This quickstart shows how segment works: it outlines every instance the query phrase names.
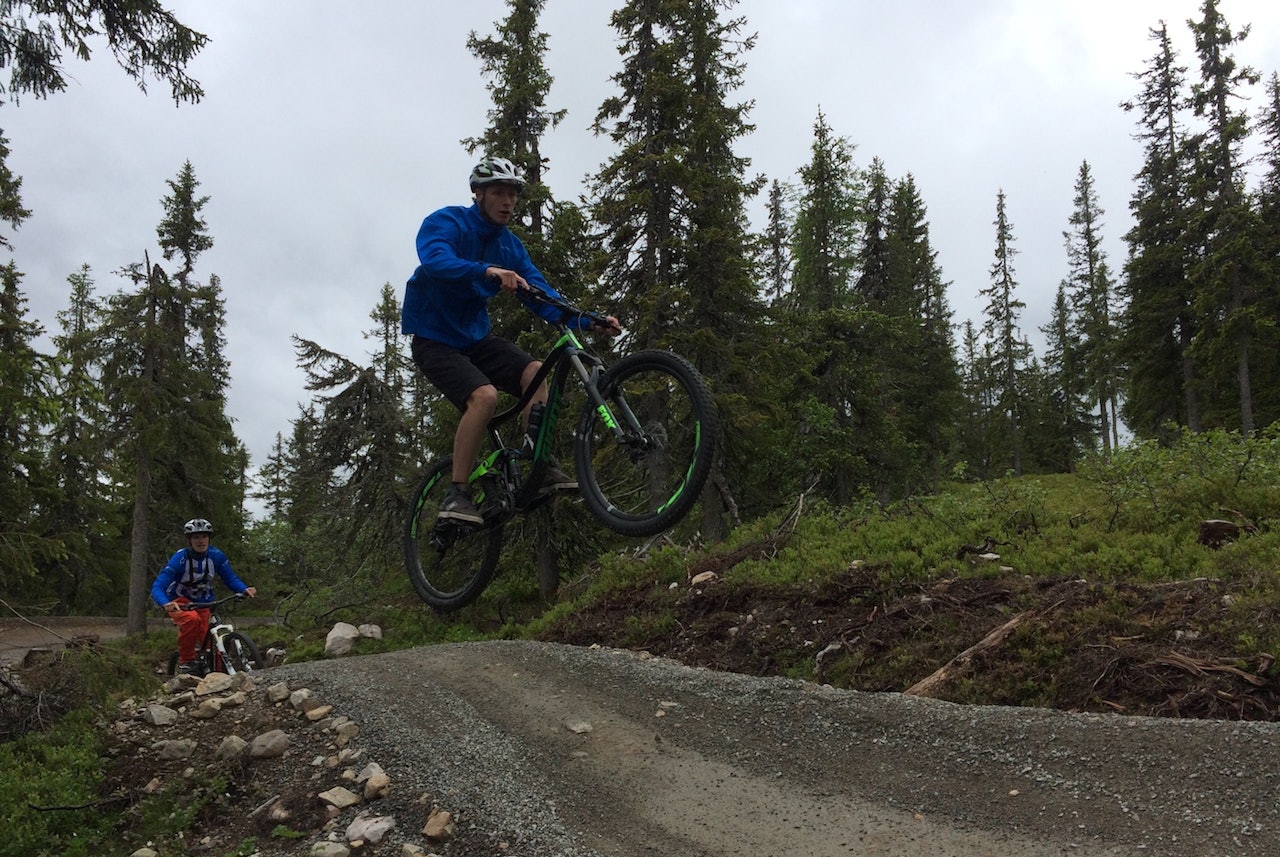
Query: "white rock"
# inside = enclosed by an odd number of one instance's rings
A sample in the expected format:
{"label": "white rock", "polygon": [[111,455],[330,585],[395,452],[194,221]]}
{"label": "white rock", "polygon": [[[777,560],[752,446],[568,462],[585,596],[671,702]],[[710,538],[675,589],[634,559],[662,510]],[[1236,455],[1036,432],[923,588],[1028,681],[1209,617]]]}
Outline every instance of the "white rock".
{"label": "white rock", "polygon": [[361,770],[357,776],[357,782],[363,782],[377,774],[383,773],[383,769],[376,762],[370,762]]}
{"label": "white rock", "polygon": [[389,793],[391,782],[390,778],[386,773],[379,772],[365,781],[362,795],[365,800],[371,800],[381,798],[385,798]]}
{"label": "white rock", "polygon": [[160,759],[168,761],[185,759],[193,754],[197,746],[196,740],[191,739],[179,739],[159,742],[152,748],[158,750]]}
{"label": "white rock", "polygon": [[381,627],[376,624],[363,624],[358,627],[360,636],[366,638],[379,640],[383,638],[383,633]]}
{"label": "white rock", "polygon": [[233,681],[232,677],[224,673],[214,672],[203,678],[195,689],[196,696],[203,696],[215,693],[220,693],[231,689],[233,685]]}
{"label": "white rock", "polygon": [[178,717],[178,713],[172,709],[162,705],[152,704],[146,707],[142,713],[142,719],[149,724],[161,726],[169,725],[177,721]]}
{"label": "white rock", "polygon": [[326,638],[325,655],[334,657],[344,655],[350,652],[361,635],[357,627],[349,623],[339,622],[331,629]]}
{"label": "white rock", "polygon": [[220,760],[232,759],[237,757],[244,753],[248,746],[248,742],[236,735],[227,735],[219,745],[215,753],[215,757]]}
{"label": "white rock", "polygon": [[291,742],[289,736],[281,730],[275,729],[255,737],[249,746],[249,755],[254,758],[273,758],[281,756],[289,747]]}
{"label": "white rock", "polygon": [[321,800],[338,809],[344,809],[360,803],[360,797],[344,787],[338,786],[321,793],[318,796]]}
{"label": "white rock", "polygon": [[345,837],[349,843],[361,840],[373,844],[380,842],[383,836],[397,824],[392,816],[371,816],[366,813],[362,813],[355,818],[345,831]]}

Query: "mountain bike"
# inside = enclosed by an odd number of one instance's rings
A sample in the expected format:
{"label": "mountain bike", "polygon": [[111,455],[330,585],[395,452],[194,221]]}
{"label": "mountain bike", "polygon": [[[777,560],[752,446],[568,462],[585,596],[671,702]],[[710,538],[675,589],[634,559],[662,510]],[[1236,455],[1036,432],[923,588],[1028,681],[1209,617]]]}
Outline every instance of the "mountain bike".
{"label": "mountain bike", "polygon": [[[220,618],[218,608],[230,602],[243,600],[244,596],[237,593],[209,604],[209,616],[208,629],[197,652],[196,659],[203,673],[218,672],[234,675],[239,672],[249,672],[263,667],[263,662],[256,644],[248,635],[235,630],[234,626]],[[179,653],[175,651],[170,654],[168,664],[168,675],[178,674]]]}
{"label": "mountain bike", "polygon": [[[570,321],[604,323],[606,316],[584,310],[532,286],[525,296],[561,311],[554,325],[560,335],[520,401],[491,417],[487,428],[489,447],[469,477],[473,500],[485,521],[481,526],[437,518],[437,511],[451,482],[452,458],[448,455],[430,463],[412,497],[403,543],[406,570],[417,594],[441,613],[455,610],[476,600],[495,576],[503,543],[503,528],[515,515],[528,513],[551,500],[551,494],[540,491],[571,377],[579,381],[587,398],[572,435],[573,457],[583,503],[604,526],[624,536],[643,537],[669,530],[693,508],[711,471],[720,424],[712,396],[699,372],[685,359],[663,350],[642,350],[626,355],[609,368],[580,341]],[[518,418],[548,376],[548,397],[540,420],[524,432]],[[505,442],[502,428],[518,440]]]}

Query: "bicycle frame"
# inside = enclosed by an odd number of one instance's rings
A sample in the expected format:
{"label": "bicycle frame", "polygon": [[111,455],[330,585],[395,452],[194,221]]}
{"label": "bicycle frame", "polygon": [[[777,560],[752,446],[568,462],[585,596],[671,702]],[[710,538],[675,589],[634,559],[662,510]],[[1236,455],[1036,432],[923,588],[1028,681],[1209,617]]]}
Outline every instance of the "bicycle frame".
{"label": "bicycle frame", "polygon": [[214,610],[210,610],[209,625],[204,641],[204,647],[213,651],[213,667],[230,675],[234,675],[236,671],[227,658],[225,643],[225,638],[235,630],[233,625],[223,622]]}
{"label": "bicycle frame", "polygon": [[[586,351],[572,329],[560,322],[561,335],[520,399],[509,408],[494,415],[486,426],[494,451],[482,458],[469,479],[474,483],[491,474],[498,473],[514,488],[515,499],[511,513],[527,511],[538,498],[535,486],[539,485],[549,457],[547,450],[562,412],[564,390],[571,370],[581,380],[584,390],[603,421],[622,441],[627,436],[598,388],[598,381],[604,371],[603,361]],[[549,375],[551,379],[545,410],[531,458],[532,464],[528,478],[521,480],[515,462],[521,454],[503,442],[499,427],[524,411]],[[623,421],[634,428],[634,436],[639,436],[638,421],[621,402]],[[484,502],[482,490],[476,497],[477,503]]]}

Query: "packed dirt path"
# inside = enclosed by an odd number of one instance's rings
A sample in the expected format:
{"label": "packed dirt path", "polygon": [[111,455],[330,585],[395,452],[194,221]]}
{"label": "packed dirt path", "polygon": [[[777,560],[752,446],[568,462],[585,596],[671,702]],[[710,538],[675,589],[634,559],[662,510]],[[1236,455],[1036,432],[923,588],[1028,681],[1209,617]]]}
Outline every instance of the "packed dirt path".
{"label": "packed dirt path", "polygon": [[[1280,853],[1280,725],[1167,720],[992,707],[967,707],[900,695],[849,692],[786,679],[748,677],[690,668],[632,652],[521,642],[488,642],[431,646],[388,654],[285,666],[263,674],[306,684],[360,723],[362,740],[404,794],[426,789],[512,855],[720,856],[725,855],[911,855],[921,857],[1036,857],[1043,855],[1272,855]],[[500,853],[473,846],[443,854]]]}
{"label": "packed dirt path", "polygon": [[[103,640],[121,639],[126,635],[127,621],[122,618],[84,617],[42,617],[34,619],[24,619],[13,617],[0,617],[0,665],[20,664],[29,650],[35,648],[60,649],[77,637],[88,635]],[[162,627],[161,620],[148,617],[148,629],[153,630]]]}

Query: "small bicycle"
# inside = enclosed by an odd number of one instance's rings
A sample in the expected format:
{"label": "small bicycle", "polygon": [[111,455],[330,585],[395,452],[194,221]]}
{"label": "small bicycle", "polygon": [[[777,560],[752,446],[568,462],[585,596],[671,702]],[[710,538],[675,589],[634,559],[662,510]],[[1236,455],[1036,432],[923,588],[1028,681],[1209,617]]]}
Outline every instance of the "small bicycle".
{"label": "small bicycle", "polygon": [[[568,323],[575,318],[604,323],[605,316],[578,308],[534,286],[525,294],[560,310],[559,337],[524,396],[510,408],[494,415],[487,426],[491,449],[469,476],[473,499],[485,520],[481,526],[437,518],[437,511],[451,482],[452,456],[431,462],[412,497],[403,546],[408,576],[421,599],[442,613],[457,609],[477,599],[495,576],[503,542],[503,527],[514,515],[527,513],[552,499],[539,490],[550,459],[550,448],[561,414],[566,384],[572,375],[582,383],[587,399],[572,436],[573,455],[582,498],[590,512],[609,529],[626,536],[643,537],[670,529],[693,508],[711,471],[720,424],[712,396],[699,372],[683,358],[663,350],[642,350],[623,357],[607,370],[602,360],[587,350]],[[549,375],[548,398],[537,426],[528,431],[537,438],[528,449],[522,431],[514,446],[505,443],[498,429],[517,418]]]}
{"label": "small bicycle", "polygon": [[[197,653],[196,659],[204,673],[219,672],[234,675],[239,672],[249,672],[263,667],[263,662],[256,644],[248,635],[235,630],[231,624],[222,620],[217,609],[228,602],[243,600],[244,595],[235,594],[209,604],[209,618],[208,629]],[[175,651],[170,654],[168,664],[168,675],[178,674],[179,653]]]}

